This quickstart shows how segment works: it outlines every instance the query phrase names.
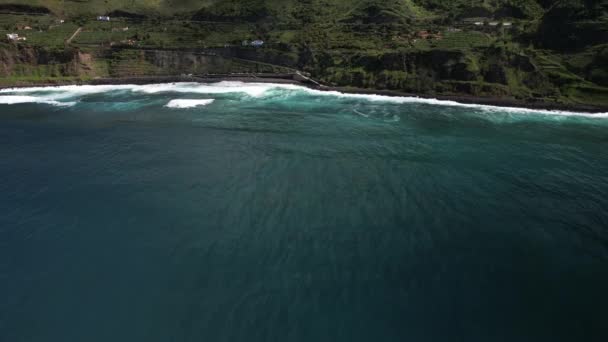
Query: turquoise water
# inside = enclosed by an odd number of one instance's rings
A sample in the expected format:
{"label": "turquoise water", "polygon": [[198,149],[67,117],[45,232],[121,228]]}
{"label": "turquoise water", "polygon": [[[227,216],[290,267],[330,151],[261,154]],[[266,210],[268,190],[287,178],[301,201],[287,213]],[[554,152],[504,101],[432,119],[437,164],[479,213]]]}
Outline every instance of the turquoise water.
{"label": "turquoise water", "polygon": [[459,105],[429,100],[321,93],[293,86],[225,83],[212,85],[186,84],[135,86],[96,86],[0,90],[0,341],[587,341],[607,341],[608,333],[608,116]]}

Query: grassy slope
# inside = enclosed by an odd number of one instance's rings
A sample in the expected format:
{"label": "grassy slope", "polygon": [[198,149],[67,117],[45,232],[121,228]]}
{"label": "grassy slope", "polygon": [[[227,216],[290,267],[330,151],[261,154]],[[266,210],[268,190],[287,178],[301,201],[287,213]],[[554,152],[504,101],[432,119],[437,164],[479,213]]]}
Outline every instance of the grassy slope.
{"label": "grassy slope", "polygon": [[214,0],[0,0],[0,4],[21,4],[48,7],[54,14],[62,16],[72,16],[96,14],[104,14],[118,9],[145,14],[164,15],[171,15],[178,12],[195,10],[214,2]]}
{"label": "grassy slope", "polygon": [[192,11],[212,5],[219,6],[227,4],[245,7],[252,3],[258,2],[263,3],[274,9],[280,9],[284,3],[296,4],[301,3],[309,3],[327,7],[332,7],[339,11],[351,9],[363,3],[374,3],[379,6],[387,3],[389,8],[397,6],[405,9],[409,8],[415,12],[425,11],[425,9],[450,10],[464,9],[474,7],[486,8],[493,11],[507,4],[519,8],[526,12],[531,13],[540,11],[541,7],[536,0],[303,0],[184,0],[0,0],[0,4],[21,4],[46,7],[58,14],[66,14],[99,13],[119,9],[160,14],[171,14],[181,11]]}
{"label": "grassy slope", "polygon": [[164,15],[172,15],[176,13],[192,12],[204,8],[209,8],[214,13],[222,15],[238,15],[265,8],[279,16],[292,14],[296,10],[300,10],[309,5],[314,8],[313,12],[322,17],[327,17],[349,13],[367,3],[375,3],[390,11],[400,11],[408,13],[397,13],[401,15],[421,15],[426,13],[425,9],[410,0],[373,1],[367,0],[310,0],[306,1],[292,0],[70,0],[0,0],[0,4],[21,4],[48,7],[54,14],[62,16],[72,16],[108,13],[117,9],[145,14]]}
{"label": "grassy slope", "polygon": [[465,17],[475,13],[479,13],[483,10],[494,13],[503,9],[510,9],[517,14],[521,14],[526,17],[531,18],[542,16],[543,9],[539,2],[534,0],[412,0],[419,5],[429,9],[444,12],[449,12],[456,16],[461,16]]}

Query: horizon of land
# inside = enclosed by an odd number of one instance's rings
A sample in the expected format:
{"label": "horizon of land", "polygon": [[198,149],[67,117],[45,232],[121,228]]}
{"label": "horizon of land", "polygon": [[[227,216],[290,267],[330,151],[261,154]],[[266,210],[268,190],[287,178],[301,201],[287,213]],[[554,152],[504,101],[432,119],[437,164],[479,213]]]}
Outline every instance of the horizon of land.
{"label": "horizon of land", "polygon": [[117,1],[0,1],[0,30],[5,41],[0,44],[0,87],[121,82],[128,79],[143,82],[163,82],[169,78],[186,79],[193,74],[199,79],[231,79],[238,73],[244,81],[254,81],[280,74],[304,85],[323,90],[446,99],[462,102],[534,108],[576,110],[591,112],[608,111],[608,1],[479,0],[467,1],[420,0],[362,1],[340,0],[277,1],[271,0],[181,1],[157,1],[135,0],[127,4]]}

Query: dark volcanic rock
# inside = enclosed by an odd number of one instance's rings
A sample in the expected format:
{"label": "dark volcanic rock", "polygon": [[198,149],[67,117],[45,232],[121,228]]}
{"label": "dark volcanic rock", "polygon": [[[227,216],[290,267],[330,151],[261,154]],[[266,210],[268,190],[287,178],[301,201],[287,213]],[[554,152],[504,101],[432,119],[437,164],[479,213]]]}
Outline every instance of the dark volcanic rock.
{"label": "dark volcanic rock", "polygon": [[147,18],[147,16],[142,14],[135,13],[119,10],[114,10],[116,11],[109,12],[107,15],[111,17],[125,18],[133,20],[143,20]]}

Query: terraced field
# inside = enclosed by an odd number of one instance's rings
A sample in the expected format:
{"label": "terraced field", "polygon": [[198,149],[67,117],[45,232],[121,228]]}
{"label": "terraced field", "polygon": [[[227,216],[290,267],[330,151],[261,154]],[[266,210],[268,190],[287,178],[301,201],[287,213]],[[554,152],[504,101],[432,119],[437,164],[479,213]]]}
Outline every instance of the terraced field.
{"label": "terraced field", "polygon": [[467,49],[479,47],[488,47],[496,38],[484,33],[475,31],[466,31],[464,32],[447,32],[442,35],[440,39],[415,39],[413,46],[418,49]]}

